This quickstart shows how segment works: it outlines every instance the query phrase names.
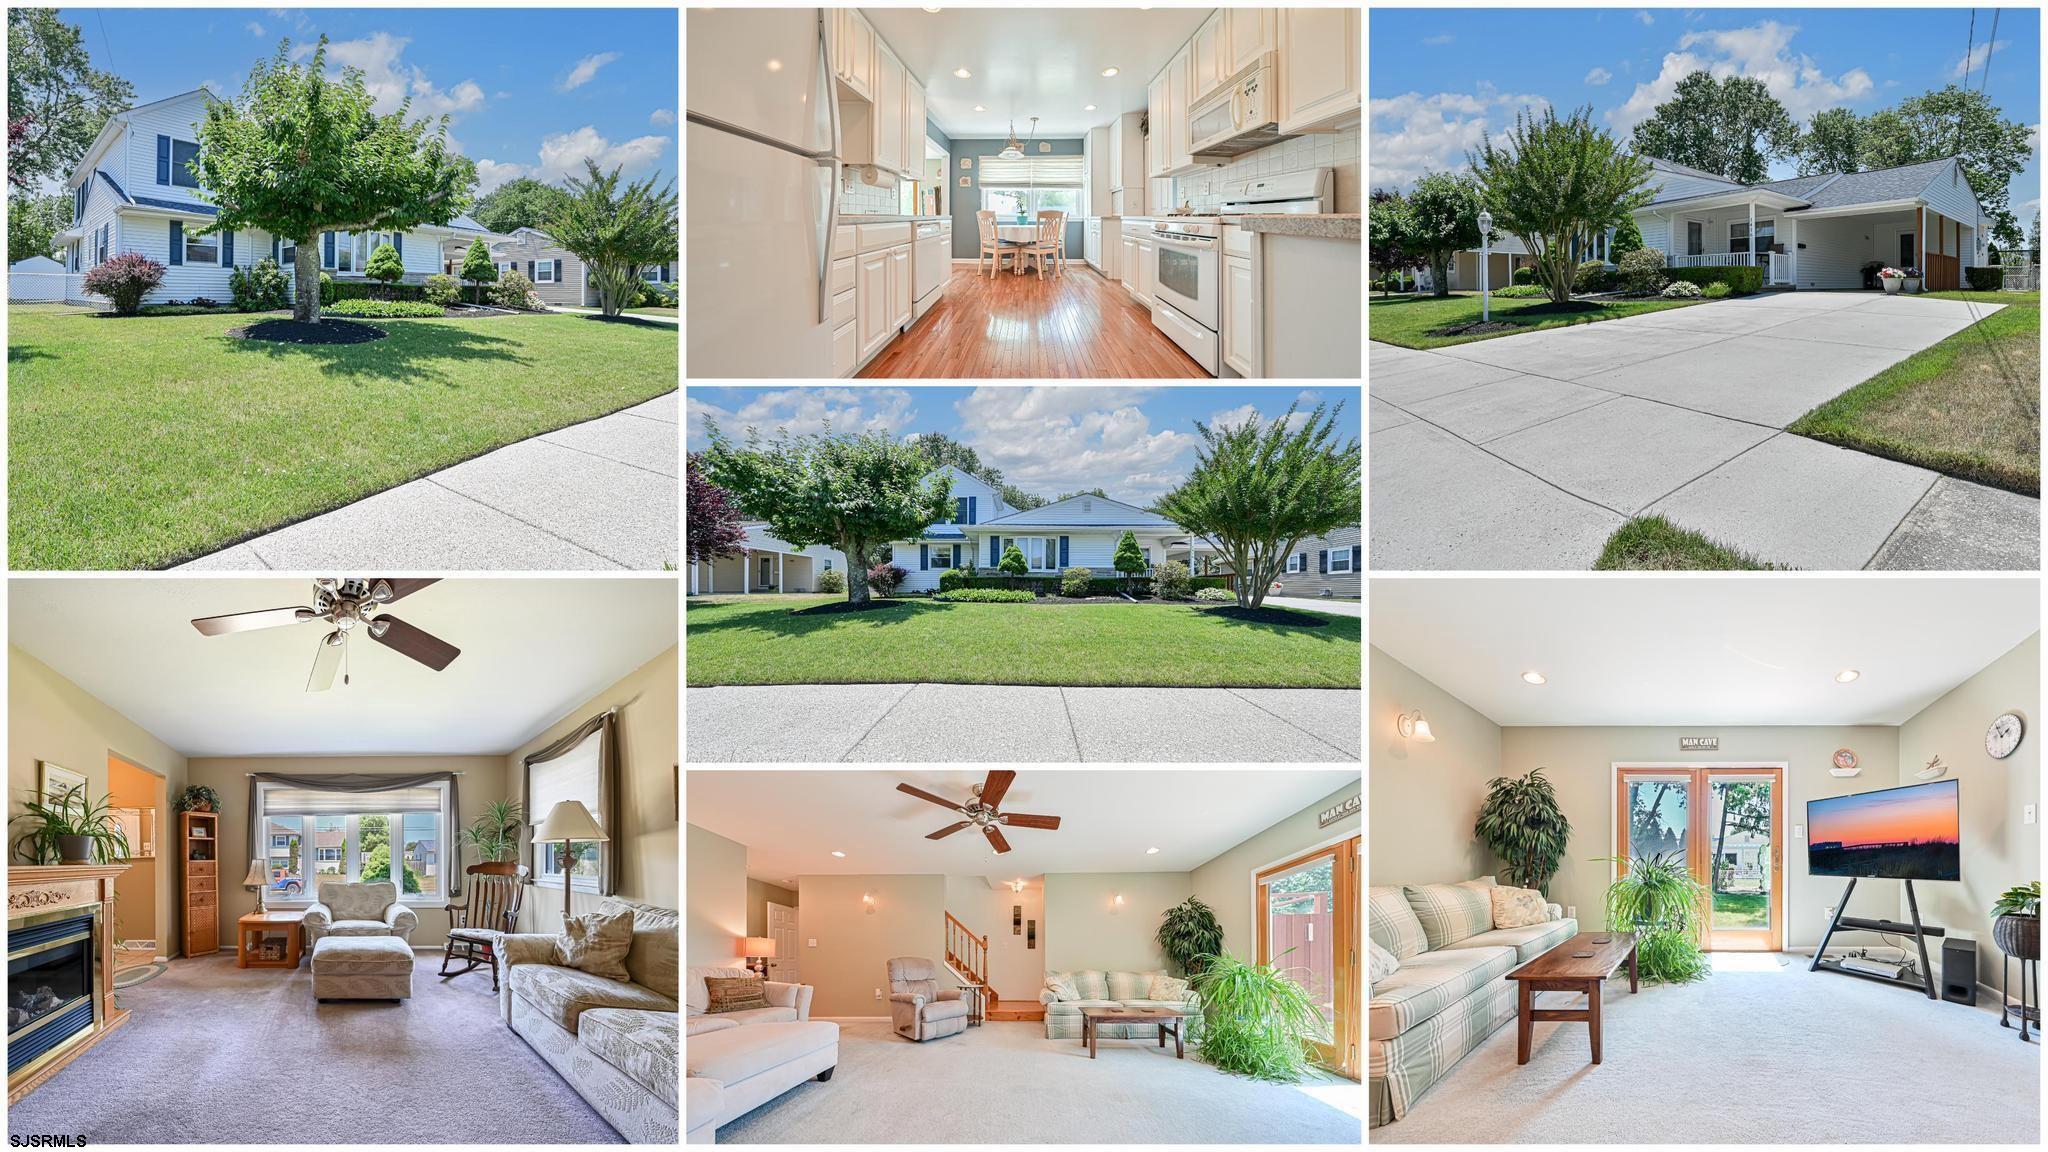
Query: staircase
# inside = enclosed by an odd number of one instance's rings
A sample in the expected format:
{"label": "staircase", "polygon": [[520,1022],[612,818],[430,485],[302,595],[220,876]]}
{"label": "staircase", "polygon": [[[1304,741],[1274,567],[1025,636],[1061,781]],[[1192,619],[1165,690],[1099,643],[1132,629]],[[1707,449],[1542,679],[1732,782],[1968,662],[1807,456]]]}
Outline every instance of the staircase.
{"label": "staircase", "polygon": [[986,981],[988,937],[984,935],[977,936],[948,911],[945,915],[945,963],[962,986],[963,997],[969,1004],[968,1026],[978,1026],[986,1020],[989,1004],[997,998]]}

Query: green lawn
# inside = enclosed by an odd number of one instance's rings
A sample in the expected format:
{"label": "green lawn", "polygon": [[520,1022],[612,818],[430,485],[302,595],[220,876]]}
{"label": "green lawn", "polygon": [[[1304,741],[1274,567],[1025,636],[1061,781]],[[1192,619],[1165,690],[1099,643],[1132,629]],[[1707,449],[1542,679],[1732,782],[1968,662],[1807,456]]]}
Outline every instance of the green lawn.
{"label": "green lawn", "polygon": [[1716,891],[1713,895],[1712,926],[1718,928],[1762,928],[1768,926],[1767,896],[1762,893],[1731,893]]}
{"label": "green lawn", "polygon": [[1361,619],[1334,615],[1320,628],[1237,622],[1176,604],[1083,604],[1051,605],[940,603],[912,598],[895,607],[859,613],[797,617],[791,611],[843,597],[691,598],[685,617],[689,685],[907,682],[1038,684],[1071,686],[1212,686],[1354,688],[1361,686]]}
{"label": "green lawn", "polygon": [[1594,564],[1594,570],[1633,571],[1706,570],[1775,570],[1785,566],[1762,561],[1741,551],[1723,545],[1696,532],[1676,527],[1662,516],[1636,517],[1625,523],[1612,534]]}
{"label": "green lawn", "polygon": [[63,307],[13,306],[9,325],[9,555],[15,569],[128,569],[166,566],[346,503],[515,441],[639,403],[677,388],[679,340],[673,326],[619,324],[573,315],[377,320],[391,335],[369,344],[323,347],[236,340],[225,333],[263,317],[242,315],[112,318]]}
{"label": "green lawn", "polygon": [[1542,329],[1597,322],[1668,309],[1698,305],[1703,301],[1649,298],[1640,300],[1576,301],[1561,309],[1542,297],[1492,299],[1490,314],[1492,322],[1516,325],[1514,329],[1482,334],[1430,335],[1434,331],[1480,321],[1480,299],[1478,293],[1454,293],[1445,298],[1414,294],[1370,297],[1368,338],[1414,349],[1429,349]]}
{"label": "green lawn", "polygon": [[1787,431],[2033,496],[2040,494],[2040,293],[1936,292],[1931,297],[2007,305],[1967,329],[1917,353],[1811,411],[1789,427]]}
{"label": "green lawn", "polygon": [[629,314],[642,314],[668,316],[672,317],[680,314],[677,307],[635,307],[622,310]]}

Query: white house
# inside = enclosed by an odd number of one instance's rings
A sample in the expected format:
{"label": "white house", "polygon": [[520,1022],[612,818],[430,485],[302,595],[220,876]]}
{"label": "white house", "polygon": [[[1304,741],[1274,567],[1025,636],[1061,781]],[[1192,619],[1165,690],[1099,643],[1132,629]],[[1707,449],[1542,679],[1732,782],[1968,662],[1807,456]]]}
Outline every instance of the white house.
{"label": "white house", "polygon": [[742,524],[747,539],[739,554],[708,562],[692,562],[688,574],[688,594],[746,594],[781,591],[799,593],[816,591],[819,576],[826,571],[846,572],[848,564],[842,551],[818,544],[799,549],[775,536],[765,522],[751,521]]}
{"label": "white house", "polygon": [[[162,282],[143,299],[146,304],[203,297],[226,302],[230,270],[271,257],[290,273],[296,244],[261,231],[194,235],[218,214],[203,197],[192,164],[199,153],[196,130],[213,96],[203,87],[111,116],[66,181],[73,199],[73,225],[58,235],[67,271],[65,299],[81,303],[95,302],[83,292],[84,273],[117,254],[140,253],[167,267]],[[446,239],[492,239],[494,235],[464,215],[444,227],[422,226],[405,232],[325,233],[320,237],[322,269],[337,280],[363,279],[362,270],[378,244],[388,242],[399,250],[409,284],[441,271],[440,249]]]}
{"label": "white house", "polygon": [[[587,267],[579,257],[561,246],[546,232],[532,227],[521,227],[490,247],[494,263],[500,272],[515,269],[522,271],[534,284],[536,294],[548,304],[595,307],[600,303],[597,287],[591,283]],[[674,283],[676,276],[675,262],[660,265],[647,265],[640,270],[642,278],[650,283],[665,284]],[[459,271],[460,256],[453,262]]]}

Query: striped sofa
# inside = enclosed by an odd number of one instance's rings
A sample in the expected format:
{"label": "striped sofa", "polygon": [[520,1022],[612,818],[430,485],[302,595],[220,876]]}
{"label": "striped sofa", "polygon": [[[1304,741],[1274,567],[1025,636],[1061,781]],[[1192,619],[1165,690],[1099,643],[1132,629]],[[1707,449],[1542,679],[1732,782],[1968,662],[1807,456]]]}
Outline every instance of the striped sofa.
{"label": "striped sofa", "polygon": [[1454,884],[1372,887],[1369,892],[1369,930],[1372,941],[1399,959],[1399,968],[1370,987],[1368,1060],[1371,1127],[1380,1127],[1404,1116],[1417,1098],[1497,1029],[1515,1016],[1515,990],[1506,973],[1577,935],[1578,925],[1555,904],[1547,904],[1548,922],[1520,928],[1492,929],[1491,877]]}
{"label": "striped sofa", "polygon": [[[1185,1017],[1200,1016],[1200,1008],[1191,996],[1184,1002],[1160,1001],[1147,998],[1153,976],[1169,975],[1164,968],[1145,972],[1086,970],[1069,972],[1047,971],[1039,999],[1045,1009],[1044,1023],[1046,1039],[1079,1039],[1082,1035],[1081,1007],[1122,1007],[1178,1010]],[[1097,1029],[1099,1039],[1142,1038],[1157,1034],[1157,1024],[1100,1024]],[[1051,985],[1059,978],[1070,979],[1082,998],[1068,1001],[1058,1000]]]}

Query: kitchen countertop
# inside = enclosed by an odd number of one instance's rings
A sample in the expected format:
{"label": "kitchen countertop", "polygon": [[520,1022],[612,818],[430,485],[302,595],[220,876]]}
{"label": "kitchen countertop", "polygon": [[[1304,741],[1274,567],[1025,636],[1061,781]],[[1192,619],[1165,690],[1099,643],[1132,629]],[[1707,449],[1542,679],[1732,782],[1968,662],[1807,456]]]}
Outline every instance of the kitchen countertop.
{"label": "kitchen countertop", "polygon": [[1301,236],[1353,241],[1361,240],[1362,220],[1361,214],[1254,214],[1226,217],[1249,231],[1278,235]]}
{"label": "kitchen countertop", "polygon": [[933,222],[949,220],[950,216],[886,214],[866,214],[841,212],[840,217],[841,222],[854,224],[892,222]]}

